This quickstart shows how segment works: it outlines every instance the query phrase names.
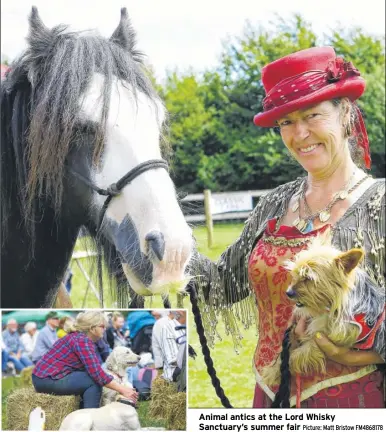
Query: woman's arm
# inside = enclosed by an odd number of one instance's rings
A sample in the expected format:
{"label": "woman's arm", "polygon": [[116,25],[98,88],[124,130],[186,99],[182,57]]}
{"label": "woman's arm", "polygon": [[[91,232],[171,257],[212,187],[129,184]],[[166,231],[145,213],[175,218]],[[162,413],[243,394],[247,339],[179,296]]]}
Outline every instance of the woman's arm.
{"label": "woman's arm", "polygon": [[[386,363],[376,351],[371,350],[361,351],[335,345],[327,336],[320,332],[316,332],[314,339],[319,347],[329,359],[341,364],[349,366],[363,366]],[[305,335],[307,324],[305,318],[300,318],[295,327],[295,335],[299,338]]]}
{"label": "woman's arm", "polygon": [[328,358],[338,363],[349,366],[363,366],[375,364],[381,364],[385,363],[381,356],[377,352],[373,351],[360,351],[338,346],[331,342],[325,335],[320,332],[317,332],[314,339],[319,347],[324,353]]}

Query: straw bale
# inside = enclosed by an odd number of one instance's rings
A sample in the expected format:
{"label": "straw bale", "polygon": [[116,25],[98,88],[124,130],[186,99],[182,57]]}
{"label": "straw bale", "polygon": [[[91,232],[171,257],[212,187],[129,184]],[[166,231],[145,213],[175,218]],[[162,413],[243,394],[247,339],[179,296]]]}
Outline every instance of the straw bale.
{"label": "straw bale", "polygon": [[32,372],[34,368],[34,366],[30,366],[25,368],[20,372],[20,386],[23,387],[29,387],[33,386],[32,379]]}
{"label": "straw bale", "polygon": [[167,410],[168,396],[171,395],[176,394],[177,390],[175,383],[171,383],[167,381],[160,377],[157,377],[152,383],[151,394],[151,398],[149,408],[149,415],[155,419],[165,419]]}
{"label": "straw bale", "polygon": [[29,416],[32,410],[39,406],[44,410],[46,415],[45,430],[58,430],[63,419],[70,413],[78,409],[80,400],[79,396],[59,396],[41,393],[36,393],[32,387],[28,387],[14,390],[10,393],[7,399],[6,414],[8,430],[28,430]]}
{"label": "straw bale", "polygon": [[172,395],[167,395],[166,412],[166,426],[168,430],[186,430],[186,392],[179,392]]}

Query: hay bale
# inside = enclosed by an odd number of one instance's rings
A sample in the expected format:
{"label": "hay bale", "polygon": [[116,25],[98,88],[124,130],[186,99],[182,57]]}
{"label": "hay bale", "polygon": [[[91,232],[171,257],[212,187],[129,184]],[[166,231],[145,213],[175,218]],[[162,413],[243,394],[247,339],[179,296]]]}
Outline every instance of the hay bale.
{"label": "hay bale", "polygon": [[167,399],[166,422],[166,426],[168,430],[179,430],[186,431],[186,392],[179,392],[179,393],[168,395]]}
{"label": "hay bale", "polygon": [[23,369],[20,374],[20,386],[23,387],[29,387],[33,386],[32,379],[32,372],[34,368],[34,366],[30,366]]}
{"label": "hay bale", "polygon": [[45,411],[46,419],[45,430],[58,430],[63,419],[70,413],[78,409],[80,400],[79,396],[59,396],[48,394],[36,393],[33,387],[29,387],[14,390],[10,393],[7,399],[6,414],[8,430],[28,430],[29,416],[32,410],[39,406]]}
{"label": "hay bale", "polygon": [[149,415],[155,419],[166,419],[167,404],[168,396],[171,395],[176,394],[177,390],[175,383],[171,383],[167,381],[160,377],[157,377],[152,383],[151,394],[151,398],[149,406]]}

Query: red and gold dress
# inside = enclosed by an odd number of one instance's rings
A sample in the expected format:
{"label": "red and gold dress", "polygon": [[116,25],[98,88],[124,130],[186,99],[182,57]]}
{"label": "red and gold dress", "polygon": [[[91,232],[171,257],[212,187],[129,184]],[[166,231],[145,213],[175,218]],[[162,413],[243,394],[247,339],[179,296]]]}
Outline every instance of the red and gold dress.
{"label": "red and gold dress", "polygon": [[[276,231],[276,219],[271,219],[268,223],[266,231],[256,245],[250,256],[248,269],[249,277],[256,295],[259,313],[259,338],[254,357],[256,384],[253,408],[265,408],[270,407],[278,386],[270,387],[265,384],[261,376],[262,369],[273,361],[281,352],[283,337],[293,310],[293,304],[286,295],[286,291],[290,283],[290,274],[283,266],[284,262],[291,259],[301,250],[307,248],[309,242],[314,236],[328,228],[328,225],[304,234],[295,227],[282,226]],[[384,407],[383,394],[383,382],[382,373],[372,365],[364,367],[349,367],[327,360],[326,373],[301,377],[301,408],[315,408]],[[293,407],[296,402],[296,385],[292,381],[290,402]]]}

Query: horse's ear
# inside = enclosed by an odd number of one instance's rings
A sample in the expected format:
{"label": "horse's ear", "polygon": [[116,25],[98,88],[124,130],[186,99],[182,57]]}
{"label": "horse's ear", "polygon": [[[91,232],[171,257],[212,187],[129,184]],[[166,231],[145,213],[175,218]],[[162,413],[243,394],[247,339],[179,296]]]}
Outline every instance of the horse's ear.
{"label": "horse's ear", "polygon": [[121,16],[120,21],[118,26],[110,38],[111,41],[119,45],[124,49],[133,53],[136,42],[135,34],[134,30],[131,25],[126,8],[121,8]]}
{"label": "horse's ear", "polygon": [[50,45],[52,37],[52,31],[45,26],[40,17],[36,6],[33,6],[31,13],[29,17],[29,33],[27,39],[30,46],[31,50],[35,57],[39,58],[47,54],[47,49]]}

